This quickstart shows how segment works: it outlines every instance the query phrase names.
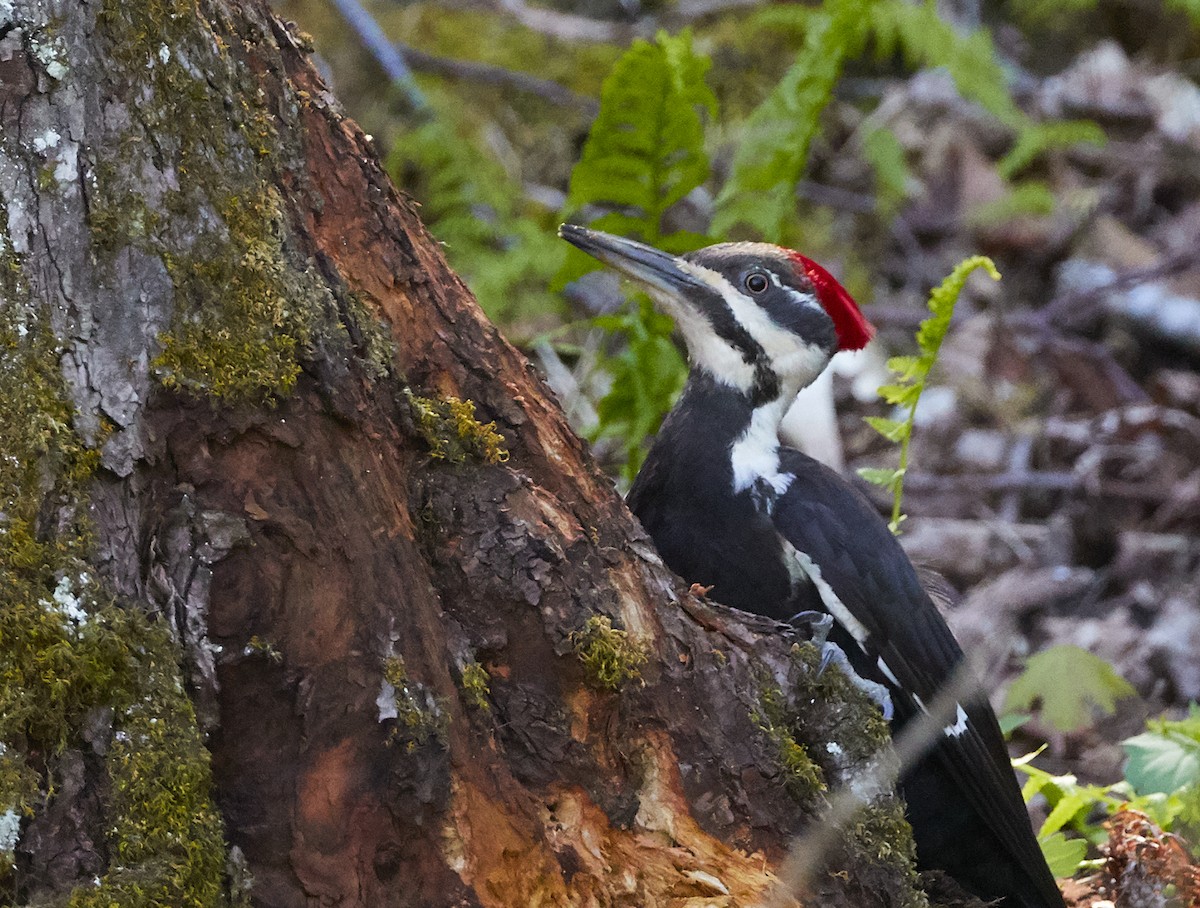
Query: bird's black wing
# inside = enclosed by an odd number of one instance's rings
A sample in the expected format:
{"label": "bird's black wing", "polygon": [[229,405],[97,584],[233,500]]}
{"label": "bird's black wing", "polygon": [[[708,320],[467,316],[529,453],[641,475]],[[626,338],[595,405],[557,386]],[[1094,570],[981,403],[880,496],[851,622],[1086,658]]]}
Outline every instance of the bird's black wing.
{"label": "bird's black wing", "polygon": [[[800,453],[784,449],[780,470],[796,477],[775,504],[774,521],[781,536],[820,570],[819,588],[825,601],[831,592],[842,604],[829,609],[844,629],[861,642],[864,652],[887,678],[889,688],[899,693],[898,714],[911,716],[933,702],[940,689],[964,660],[962,651],[922,585],[908,557],[869,501],[835,472]],[[961,702],[962,710],[940,734],[932,749],[967,801],[1030,876],[1048,905],[1063,903],[1033,834],[998,723],[986,697],[980,693]],[[848,613],[850,626],[837,611]]]}

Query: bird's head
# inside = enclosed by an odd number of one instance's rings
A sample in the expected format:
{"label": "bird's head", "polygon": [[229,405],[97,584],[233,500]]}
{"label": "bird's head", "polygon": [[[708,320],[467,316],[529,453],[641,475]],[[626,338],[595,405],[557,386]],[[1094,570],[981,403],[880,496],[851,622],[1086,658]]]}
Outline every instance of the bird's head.
{"label": "bird's head", "polygon": [[847,291],[820,265],[794,251],[766,243],[720,243],[679,257],[631,240],[565,223],[558,231],[562,238],[641,285],[662,310],[674,319],[686,343],[692,366],[757,398],[774,398],[785,388],[801,388],[816,378],[838,350],[858,350],[865,346],[874,332]]}

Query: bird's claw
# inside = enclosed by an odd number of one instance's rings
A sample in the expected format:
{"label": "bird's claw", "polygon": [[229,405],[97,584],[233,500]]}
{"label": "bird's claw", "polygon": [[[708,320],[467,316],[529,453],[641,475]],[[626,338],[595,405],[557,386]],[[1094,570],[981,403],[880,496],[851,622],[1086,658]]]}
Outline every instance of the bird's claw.
{"label": "bird's claw", "polygon": [[825,612],[814,610],[807,610],[796,613],[788,619],[788,623],[794,626],[798,624],[807,624],[810,629],[810,641],[819,648],[824,648],[834,622],[833,616]]}
{"label": "bird's claw", "polygon": [[816,672],[816,678],[831,664],[836,664],[849,681],[857,688],[868,696],[880,709],[885,720],[889,722],[893,719],[894,709],[888,688],[883,684],[866,679],[856,673],[844,651],[836,644],[825,642],[821,647],[821,657]]}
{"label": "bird's claw", "polygon": [[816,670],[815,677],[820,678],[823,673],[834,660],[839,655],[843,661],[847,658],[842,650],[834,644],[827,642],[821,645],[821,656]]}

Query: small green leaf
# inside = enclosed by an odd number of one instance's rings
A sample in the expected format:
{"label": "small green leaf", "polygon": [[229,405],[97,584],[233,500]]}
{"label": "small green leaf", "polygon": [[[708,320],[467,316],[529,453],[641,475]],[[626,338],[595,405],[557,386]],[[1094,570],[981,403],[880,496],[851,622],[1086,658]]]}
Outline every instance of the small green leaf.
{"label": "small green leaf", "polygon": [[831,99],[845,61],[852,52],[851,41],[854,34],[866,35],[861,26],[861,0],[832,0],[808,19],[803,48],[770,94],[749,117],[731,163],[731,174],[718,198],[712,229],[721,234],[740,223],[751,225],[764,239],[778,241],[788,222],[796,217],[795,187],[805,171],[810,146],[819,129],[822,112]]}
{"label": "small green leaf", "polygon": [[1125,772],[1126,778],[1139,794],[1160,793],[1170,794],[1186,786],[1200,785],[1200,707],[1192,704],[1189,717],[1180,721],[1161,720],[1149,722],[1147,731],[1121,742],[1128,756]]}
{"label": "small green leaf", "polygon": [[1135,694],[1134,689],[1108,662],[1076,646],[1061,644],[1030,657],[1024,671],[1011,685],[1005,701],[1005,710],[1025,710],[1040,702],[1042,717],[1059,731],[1068,732],[1079,730],[1091,724],[1096,708],[1106,714],[1113,713],[1117,699]]}
{"label": "small green leaf", "polygon": [[1032,714],[1025,712],[1007,712],[997,718],[1003,735],[1007,738],[1016,730],[1031,720]]}
{"label": "small green leaf", "polygon": [[1084,120],[1071,121],[1055,121],[1037,124],[1029,124],[1019,131],[1014,147],[996,164],[1000,174],[1006,181],[1010,179],[1047,151],[1082,144],[1102,146],[1106,143],[1105,133],[1096,123]]}
{"label": "small green leaf", "polygon": [[857,473],[863,479],[872,484],[883,487],[891,491],[904,473],[897,469],[873,468],[858,468]]}
{"label": "small green leaf", "polygon": [[900,442],[911,430],[911,426],[908,422],[879,417],[863,417],[867,423],[884,437],[893,442]]}
{"label": "small green leaf", "polygon": [[913,181],[907,165],[905,152],[893,131],[885,127],[867,130],[862,139],[863,155],[874,171],[878,199],[878,207],[886,213],[894,213],[909,195],[909,187]]}
{"label": "small green leaf", "polygon": [[1055,777],[1054,782],[1064,782],[1061,796],[1056,801],[1050,799],[1054,806],[1039,831],[1039,837],[1046,837],[1056,833],[1078,816],[1089,811],[1093,805],[1103,800],[1107,789],[1101,786],[1079,786],[1074,776]]}
{"label": "small green leaf", "polygon": [[923,386],[918,384],[909,385],[893,384],[889,384],[878,387],[878,393],[887,403],[898,406],[914,406],[919,398]]}
{"label": "small green leaf", "polygon": [[1068,877],[1075,873],[1086,855],[1088,843],[1082,839],[1069,839],[1061,832],[1056,832],[1039,840],[1039,845],[1052,874],[1057,878]]}
{"label": "small green leaf", "polygon": [[912,356],[892,356],[887,361],[887,369],[902,381],[909,381],[916,377],[919,371],[924,364],[922,357]]}
{"label": "small green leaf", "polygon": [[997,200],[977,205],[969,212],[967,220],[972,227],[986,227],[1000,225],[1019,218],[1029,216],[1045,216],[1053,213],[1058,200],[1048,185],[1042,181],[1029,180],[1014,184],[1005,196]]}

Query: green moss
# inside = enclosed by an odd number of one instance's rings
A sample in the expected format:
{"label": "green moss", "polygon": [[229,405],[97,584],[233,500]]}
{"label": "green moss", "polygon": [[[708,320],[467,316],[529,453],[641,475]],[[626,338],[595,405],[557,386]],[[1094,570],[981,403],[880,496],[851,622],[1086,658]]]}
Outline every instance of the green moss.
{"label": "green moss", "polygon": [[904,816],[903,803],[897,798],[889,798],[865,807],[858,813],[851,828],[852,840],[874,861],[890,862],[898,858],[910,862],[915,862],[915,846],[910,826]]}
{"label": "green moss", "polygon": [[900,894],[900,900],[895,902],[896,908],[929,908],[929,901],[922,889],[916,867],[916,850],[911,828],[904,815],[904,805],[899,797],[889,796],[865,805],[860,809],[850,827],[846,843],[855,863],[883,864],[891,869],[898,882],[893,891]]}
{"label": "green moss", "polygon": [[797,742],[790,726],[793,720],[788,714],[783,693],[778,687],[768,684],[761,690],[758,708],[752,712],[751,718],[772,744],[784,777],[784,784],[791,795],[799,802],[807,802],[815,795],[825,791],[827,786],[821,768],[812,760],[804,746]]}
{"label": "green moss", "polygon": [[591,682],[602,689],[618,691],[628,682],[641,680],[640,668],[649,659],[645,649],[624,630],[613,627],[611,619],[603,615],[590,616],[581,629],[570,633],[569,639],[576,654],[583,664],[586,673]]}
{"label": "green moss", "polygon": [[[98,886],[82,886],[70,898],[71,908],[177,908],[205,908],[224,904],[223,885],[225,850],[221,820],[212,803],[209,757],[202,743],[191,704],[182,686],[175,645],[167,630],[135,610],[102,600],[98,591],[73,592],[62,582],[55,593],[57,605],[42,598],[27,600],[28,591],[4,585],[0,598],[0,741],[23,741],[52,753],[80,744],[79,729],[98,707],[116,710],[115,733],[106,757],[109,790],[104,809],[110,865]],[[36,800],[28,769],[14,763],[16,754],[10,747],[0,768],[0,798],[29,809]],[[14,798],[14,781],[21,786],[19,798]]]}
{"label": "green moss", "polygon": [[[259,402],[291,393],[300,372],[300,358],[318,336],[337,328],[329,290],[286,246],[287,230],[271,152],[281,143],[257,82],[238,63],[228,41],[254,41],[255,35],[228,36],[223,23],[197,28],[195,3],[158,0],[135,4],[106,0],[96,20],[113,64],[113,79],[128,81],[125,94],[140,98],[134,124],[112,147],[92,149],[88,220],[96,250],[107,257],[130,245],[162,259],[176,292],[172,326],[160,337],[162,348],[153,365],[163,385],[229,403]],[[150,205],[136,163],[148,154],[138,128],[153,139],[156,166],[164,172]],[[210,78],[196,78],[194,68],[201,67]]]}
{"label": "green moss", "polygon": [[208,908],[229,903],[224,890],[226,852],[221,819],[212,802],[209,755],[202,742],[192,705],[182,686],[174,644],[164,626],[150,624],[135,613],[113,607],[124,616],[127,637],[137,647],[129,663],[134,680],[123,693],[126,701],[105,761],[111,785],[108,804],[110,868],[97,885],[78,888],[70,899],[69,908]]}
{"label": "green moss", "polygon": [[413,681],[409,678],[404,660],[399,657],[390,657],[384,660],[383,680],[392,688],[396,711],[395,724],[389,735],[389,743],[401,745],[409,752],[434,741],[444,743],[448,729],[448,719],[446,713],[425,686]]}
{"label": "green moss", "polygon": [[273,664],[280,665],[283,661],[283,655],[273,643],[264,640],[253,634],[247,642],[245,649],[247,654],[261,655]]}
{"label": "green moss", "polygon": [[490,711],[491,705],[489,700],[490,692],[490,674],[477,662],[472,661],[462,667],[460,685],[465,700],[470,706],[483,711]]}
{"label": "green moss", "polygon": [[[73,429],[74,414],[60,370],[61,351],[26,286],[19,257],[0,253],[0,399],[0,526],[0,808],[35,812],[50,787],[56,756],[67,748],[85,746],[80,730],[104,709],[113,709],[115,734],[106,758],[107,782],[103,809],[110,866],[97,885],[76,890],[70,903],[77,908],[206,908],[223,904],[224,848],[222,825],[211,801],[209,763],[176,662],[177,648],[165,628],[108,597],[87,564],[93,543],[87,514],[87,484],[100,458],[96,448],[85,443]],[[24,758],[34,751],[52,775],[44,779]],[[0,204],[0,250],[12,249]]]}
{"label": "green moss", "polygon": [[620,55],[620,46],[598,42],[569,42],[520,26],[512,17],[479,10],[446,8],[443,4],[428,2],[379,9],[379,21],[387,33],[430,52],[457,58],[467,58],[533,74],[562,84],[581,94],[598,97],[601,84]]}
{"label": "green moss", "polygon": [[460,465],[470,458],[493,464],[508,461],[509,454],[504,445],[505,439],[496,429],[495,421],[483,425],[475,419],[475,406],[472,401],[449,397],[441,399],[422,397],[405,388],[404,394],[417,430],[428,445],[433,458]]}
{"label": "green moss", "polygon": [[[306,291],[291,275],[291,268],[284,258],[280,237],[283,227],[278,193],[272,188],[263,188],[258,194],[242,200],[236,209],[223,211],[229,235],[203,239],[194,253],[181,257],[168,254],[163,257],[176,290],[176,309],[190,314],[162,337],[163,350],[153,363],[164,386],[213,396],[224,401],[258,400],[290,393],[300,372],[299,353],[312,340],[306,314],[293,309]],[[220,305],[213,305],[215,289],[220,289]]]}
{"label": "green moss", "polygon": [[[793,715],[783,708],[782,692],[767,690],[778,699],[766,696],[763,712],[774,717],[777,726],[782,724],[795,735],[803,738],[819,761],[828,753],[837,752],[839,761],[849,765],[865,766],[874,764],[882,748],[888,747],[890,728],[876,704],[849,681],[843,672],[833,666],[816,677],[821,654],[810,642],[793,645],[791,656],[799,668],[802,688],[796,692],[795,703],[815,702],[822,705],[815,715],[799,709]],[[900,797],[889,794],[877,797],[859,809],[843,838],[848,866],[884,865],[897,882],[892,890],[896,895],[898,908],[928,908],[928,902],[920,888],[915,866],[915,845]]]}
{"label": "green moss", "polygon": [[792,658],[801,668],[805,686],[801,696],[826,704],[837,703],[836,727],[820,730],[833,743],[837,744],[848,760],[856,763],[868,760],[890,741],[891,730],[880,709],[867,695],[852,684],[843,672],[832,666],[816,677],[820,660],[820,653],[810,642],[794,644],[791,651]]}
{"label": "green moss", "polygon": [[39,776],[26,762],[22,754],[8,749],[7,745],[0,745],[0,804],[0,813],[11,810],[17,813],[27,815],[31,813],[39,790]]}

